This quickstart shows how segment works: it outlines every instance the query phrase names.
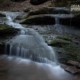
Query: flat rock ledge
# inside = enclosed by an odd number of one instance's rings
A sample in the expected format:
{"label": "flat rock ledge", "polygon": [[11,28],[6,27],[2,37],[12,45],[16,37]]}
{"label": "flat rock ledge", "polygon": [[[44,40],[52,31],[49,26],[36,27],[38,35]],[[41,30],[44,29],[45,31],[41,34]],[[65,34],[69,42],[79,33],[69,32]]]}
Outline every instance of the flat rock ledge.
{"label": "flat rock ledge", "polygon": [[61,67],[66,71],[74,75],[76,75],[80,74],[80,63],[76,61],[69,60],[66,64],[61,64]]}

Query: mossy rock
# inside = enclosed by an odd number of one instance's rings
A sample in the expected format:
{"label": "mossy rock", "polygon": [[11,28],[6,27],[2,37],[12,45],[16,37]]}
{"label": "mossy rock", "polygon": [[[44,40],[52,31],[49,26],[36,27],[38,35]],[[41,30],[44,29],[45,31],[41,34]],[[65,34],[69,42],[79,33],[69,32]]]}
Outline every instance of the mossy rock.
{"label": "mossy rock", "polygon": [[69,14],[70,12],[66,10],[53,8],[54,7],[49,7],[45,8],[44,6],[44,8],[34,11],[29,12],[28,16],[36,15],[43,14]]}
{"label": "mossy rock", "polygon": [[70,45],[65,45],[64,48],[67,60],[71,60],[78,61],[80,62],[80,45],[78,46],[74,44],[68,44]]}
{"label": "mossy rock", "polygon": [[[75,40],[72,40],[75,38],[72,36],[73,37],[69,36],[58,36],[54,39],[53,39],[49,45],[52,45],[50,46],[55,47],[59,49],[56,49],[58,53],[59,59],[60,62],[65,62],[69,60],[79,61],[80,63],[80,43],[78,44],[75,43]],[[76,40],[77,40],[77,39],[76,38]],[[63,61],[63,60],[64,60],[65,61]]]}
{"label": "mossy rock", "polygon": [[10,1],[17,2],[22,2],[26,0],[12,0]]}
{"label": "mossy rock", "polygon": [[72,41],[71,37],[67,36],[57,36],[58,39],[62,39],[63,40],[72,42],[73,40]]}
{"label": "mossy rock", "polygon": [[32,16],[21,22],[21,24],[25,24],[34,25],[51,25],[55,24],[55,18],[50,16],[46,16],[40,15],[38,16]]}
{"label": "mossy rock", "polygon": [[5,38],[6,37],[13,36],[18,33],[19,30],[11,27],[7,25],[0,24],[0,38]]}
{"label": "mossy rock", "polygon": [[5,42],[15,36],[19,31],[18,29],[15,29],[10,26],[9,26],[5,24],[0,24],[0,55],[1,55],[5,54],[5,49],[4,51],[5,47]]}
{"label": "mossy rock", "polygon": [[6,17],[4,14],[0,13],[0,17]]}
{"label": "mossy rock", "polygon": [[59,47],[63,47],[63,45],[68,45],[69,43],[70,42],[60,39],[55,39],[51,41],[49,45],[52,46]]}
{"label": "mossy rock", "polygon": [[30,3],[33,5],[38,5],[43,3],[49,0],[30,0]]}

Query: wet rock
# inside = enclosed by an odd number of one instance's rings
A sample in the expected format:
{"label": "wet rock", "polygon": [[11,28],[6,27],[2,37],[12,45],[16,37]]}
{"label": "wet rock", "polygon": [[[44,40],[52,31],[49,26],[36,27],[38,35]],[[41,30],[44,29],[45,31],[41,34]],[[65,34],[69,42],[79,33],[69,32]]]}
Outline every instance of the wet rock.
{"label": "wet rock", "polygon": [[70,60],[67,62],[67,64],[75,66],[78,66],[79,62]]}
{"label": "wet rock", "polygon": [[[5,54],[5,45],[6,41],[16,35],[19,31],[18,29],[15,29],[9,26],[4,24],[5,25],[1,24],[0,25],[0,55]],[[6,52],[7,52],[7,51],[6,50]]]}
{"label": "wet rock", "polygon": [[[63,36],[57,36],[57,37],[52,39],[52,41],[48,44],[53,47],[57,47],[59,49],[56,49],[56,51],[58,54],[58,58],[61,63],[66,63],[64,62],[68,63],[66,62],[70,60],[79,62],[80,60],[80,53],[79,55],[80,51],[80,45],[78,44],[77,46],[74,39],[76,38],[72,38],[75,36],[71,35],[73,36],[65,35],[65,37]],[[80,40],[77,39],[77,41],[80,41]],[[62,51],[61,49],[62,47]],[[60,52],[59,50],[60,48]],[[78,66],[77,65],[77,67],[78,67]]]}
{"label": "wet rock", "polygon": [[59,39],[53,39],[50,43],[49,45],[51,46],[62,47],[65,45],[67,45],[71,42],[65,40]]}
{"label": "wet rock", "polygon": [[67,63],[68,64],[74,66],[78,68],[80,68],[80,63],[76,61],[69,60]]}
{"label": "wet rock", "polygon": [[68,18],[60,19],[60,24],[71,26],[75,26],[73,27],[77,26],[75,27],[80,28],[80,15],[78,15],[72,18]]}
{"label": "wet rock", "polygon": [[63,10],[62,8],[62,10],[51,7],[46,7],[48,8],[42,8],[37,10],[33,10],[29,12],[27,16],[24,17],[25,21],[21,22],[24,24],[24,23],[27,24],[31,24],[36,25],[34,24],[40,25],[38,24],[45,25],[51,25],[55,24],[55,17],[53,17],[53,14],[69,14],[69,11],[67,10]]}
{"label": "wet rock", "polygon": [[5,52],[5,47],[4,43],[0,43],[0,55],[4,54],[5,53],[4,50]]}
{"label": "wet rock", "polygon": [[20,23],[24,24],[35,25],[51,25],[55,24],[55,18],[51,17],[52,16],[39,15],[37,16],[32,16],[26,19],[26,20]]}
{"label": "wet rock", "polygon": [[34,10],[29,12],[28,16],[34,15],[45,14],[69,14],[70,12],[68,10],[58,9],[51,7],[46,7],[48,8],[44,7],[46,8],[42,8],[38,10],[34,11]]}
{"label": "wet rock", "polygon": [[80,70],[74,67],[67,67],[65,70],[70,73],[73,74],[79,74],[80,72]]}
{"label": "wet rock", "polygon": [[49,0],[30,0],[30,3],[34,5],[38,5],[43,3]]}
{"label": "wet rock", "polygon": [[0,17],[6,17],[4,14],[0,13]]}
{"label": "wet rock", "polygon": [[0,27],[0,38],[4,38],[16,35],[17,34],[19,30],[6,25],[1,24]]}
{"label": "wet rock", "polygon": [[77,75],[75,74],[80,74],[80,69],[75,68],[77,67],[71,66],[70,66],[62,64],[61,67],[66,71],[72,74]]}

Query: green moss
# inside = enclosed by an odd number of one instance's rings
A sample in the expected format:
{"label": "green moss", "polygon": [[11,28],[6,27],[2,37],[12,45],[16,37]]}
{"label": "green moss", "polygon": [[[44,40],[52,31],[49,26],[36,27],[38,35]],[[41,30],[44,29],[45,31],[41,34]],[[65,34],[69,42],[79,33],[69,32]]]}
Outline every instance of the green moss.
{"label": "green moss", "polygon": [[67,59],[71,60],[80,61],[80,46],[78,46],[74,44],[71,44],[63,46],[63,47],[65,51],[65,53],[67,56],[66,55]]}
{"label": "green moss", "polygon": [[44,6],[44,8],[34,11],[29,12],[28,16],[27,17],[35,15],[46,14],[57,14],[62,12],[65,13],[69,13],[63,10],[61,11],[62,10],[58,11],[60,10],[56,10],[53,8],[45,8]]}
{"label": "green moss", "polygon": [[49,45],[59,47],[63,47],[64,45],[68,45],[70,43],[64,40],[58,39],[54,39],[54,41],[53,39]]}
{"label": "green moss", "polygon": [[63,57],[65,61],[66,60],[69,60],[80,61],[80,44],[78,43],[77,45],[73,39],[73,37],[65,36],[60,36],[56,37],[56,39],[53,39],[50,44],[50,45],[54,47],[54,46],[60,48],[62,48],[64,51],[65,52],[61,51],[62,55],[58,54],[60,56],[58,57]]}
{"label": "green moss", "polygon": [[56,38],[60,39],[72,42],[72,39],[68,36],[59,36]]}
{"label": "green moss", "polygon": [[8,28],[10,27],[6,25],[2,25],[1,23],[0,28],[0,30],[3,30]]}
{"label": "green moss", "polygon": [[14,36],[16,33],[17,35],[17,33],[19,30],[11,27],[7,25],[1,25],[0,23],[0,38],[5,38],[9,36]]}
{"label": "green moss", "polygon": [[53,11],[47,8],[43,8],[35,11],[31,11],[28,15],[29,16],[42,14],[49,14],[53,13]]}

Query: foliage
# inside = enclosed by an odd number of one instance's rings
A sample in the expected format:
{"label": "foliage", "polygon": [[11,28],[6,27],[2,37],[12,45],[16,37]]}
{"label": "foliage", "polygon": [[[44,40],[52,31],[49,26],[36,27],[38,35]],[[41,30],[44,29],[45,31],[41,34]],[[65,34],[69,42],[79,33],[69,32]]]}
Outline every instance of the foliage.
{"label": "foliage", "polygon": [[[61,53],[63,53],[62,57],[63,56],[65,60],[71,60],[80,61],[80,44],[78,43],[77,45],[74,41],[73,38],[67,37],[69,36],[58,36],[57,38],[52,40],[50,44],[50,45],[54,47],[55,45],[55,47],[59,47],[63,49],[65,51]],[[60,55],[60,54],[59,53],[59,55]]]}

